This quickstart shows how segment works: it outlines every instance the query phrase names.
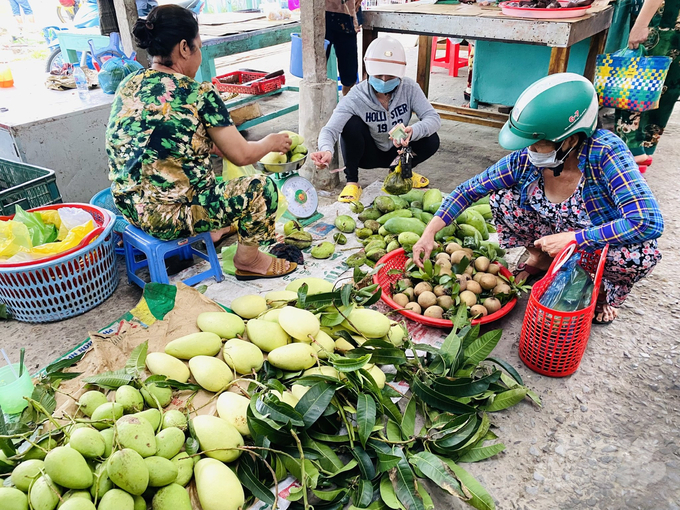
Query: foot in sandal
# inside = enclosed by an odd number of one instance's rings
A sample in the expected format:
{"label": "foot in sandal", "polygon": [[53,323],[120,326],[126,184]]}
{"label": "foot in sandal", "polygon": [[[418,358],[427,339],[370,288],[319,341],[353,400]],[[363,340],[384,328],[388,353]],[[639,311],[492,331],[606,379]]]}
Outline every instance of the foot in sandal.
{"label": "foot in sandal", "polygon": [[262,253],[258,251],[255,256],[241,255],[238,251],[234,257],[234,265],[236,269],[236,277],[240,280],[248,280],[262,278],[274,278],[283,276],[296,270],[297,264],[288,261],[284,259],[274,258]]}
{"label": "foot in sandal", "polygon": [[359,200],[362,194],[362,190],[357,183],[348,183],[343,189],[339,196],[338,200],[339,202],[348,203]]}
{"label": "foot in sandal", "polygon": [[595,310],[595,315],[593,319],[593,323],[596,324],[607,325],[614,321],[618,316],[618,310],[610,305],[606,303],[600,303],[599,300]]}

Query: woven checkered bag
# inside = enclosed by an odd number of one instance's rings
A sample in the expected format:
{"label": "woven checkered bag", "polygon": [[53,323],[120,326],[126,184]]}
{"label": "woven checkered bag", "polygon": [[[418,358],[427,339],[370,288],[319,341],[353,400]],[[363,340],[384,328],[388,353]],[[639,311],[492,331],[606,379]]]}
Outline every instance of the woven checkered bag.
{"label": "woven checkered bag", "polygon": [[664,82],[672,59],[664,56],[645,56],[641,45],[637,50],[626,49],[610,54],[598,55],[595,77],[595,87],[599,97],[600,106],[611,107],[634,111],[644,111],[658,108]]}

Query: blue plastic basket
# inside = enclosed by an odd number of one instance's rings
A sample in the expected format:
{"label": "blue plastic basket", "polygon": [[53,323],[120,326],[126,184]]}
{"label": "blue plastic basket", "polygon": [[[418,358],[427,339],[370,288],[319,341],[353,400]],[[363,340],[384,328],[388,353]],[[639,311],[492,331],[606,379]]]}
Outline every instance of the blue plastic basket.
{"label": "blue plastic basket", "polygon": [[[40,323],[58,321],[81,314],[99,305],[113,293],[118,284],[119,276],[115,263],[116,258],[114,250],[115,238],[113,234],[114,220],[110,222],[102,234],[91,243],[79,250],[64,257],[48,262],[25,267],[0,269],[0,303],[4,303],[14,319],[24,322]],[[113,213],[101,209],[101,214],[110,214],[113,220]]]}
{"label": "blue plastic basket", "polygon": [[90,204],[107,210],[116,215],[116,220],[113,228],[114,232],[121,234],[124,232],[126,226],[129,224],[115,204],[110,188],[107,188],[97,193],[90,201]]}

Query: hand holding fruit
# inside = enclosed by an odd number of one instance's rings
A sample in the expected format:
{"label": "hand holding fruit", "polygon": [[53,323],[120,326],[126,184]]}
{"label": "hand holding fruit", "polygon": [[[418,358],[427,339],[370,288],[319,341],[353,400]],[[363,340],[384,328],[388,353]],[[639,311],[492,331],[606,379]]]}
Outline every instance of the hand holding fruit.
{"label": "hand holding fruit", "polygon": [[540,249],[551,257],[554,257],[560,253],[560,251],[572,241],[575,241],[575,232],[564,232],[543,237],[534,242],[534,246]]}
{"label": "hand holding fruit", "polygon": [[270,152],[274,152],[287,153],[291,148],[292,144],[292,140],[290,136],[286,133],[279,133],[275,134],[271,134],[266,137],[266,139],[269,144],[270,148]]}
{"label": "hand holding fruit", "polygon": [[423,260],[429,258],[431,253],[435,246],[434,235],[429,233],[426,230],[418,241],[413,247],[413,259],[415,264],[422,269],[423,267]]}
{"label": "hand holding fruit", "polygon": [[324,168],[329,166],[333,156],[330,151],[320,151],[311,154],[311,158],[315,165],[319,168]]}

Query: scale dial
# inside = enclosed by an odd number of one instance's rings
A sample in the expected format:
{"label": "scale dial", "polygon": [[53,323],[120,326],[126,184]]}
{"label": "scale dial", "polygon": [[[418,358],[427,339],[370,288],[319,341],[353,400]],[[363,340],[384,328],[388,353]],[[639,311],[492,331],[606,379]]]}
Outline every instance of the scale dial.
{"label": "scale dial", "polygon": [[298,174],[287,179],[281,187],[281,191],[288,203],[288,210],[295,217],[303,219],[308,218],[314,215],[318,206],[318,195],[312,183]]}

